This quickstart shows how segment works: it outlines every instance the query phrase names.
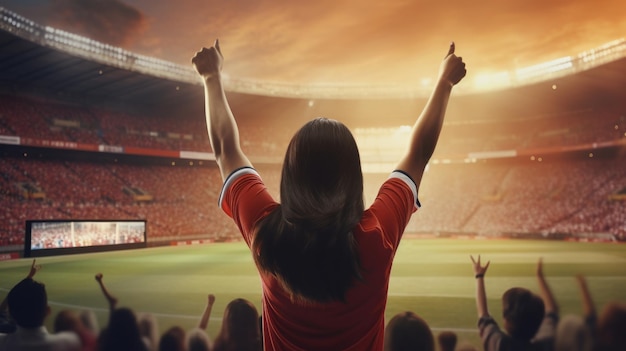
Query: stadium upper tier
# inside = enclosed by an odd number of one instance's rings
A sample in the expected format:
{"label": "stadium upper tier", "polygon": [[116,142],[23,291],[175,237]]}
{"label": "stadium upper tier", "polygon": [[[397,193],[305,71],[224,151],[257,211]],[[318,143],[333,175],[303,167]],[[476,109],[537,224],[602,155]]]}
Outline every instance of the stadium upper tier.
{"label": "stadium upper tier", "polygon": [[[157,156],[174,159],[213,160],[204,117],[183,113],[163,115],[120,111],[91,106],[67,104],[51,98],[38,98],[0,94],[0,145],[61,149],[103,153]],[[560,112],[553,115],[540,115],[508,120],[504,123],[496,119],[466,122],[446,122],[432,162],[473,162],[480,159],[503,158],[573,152],[585,153],[589,150],[626,146],[626,117],[621,109],[608,107]],[[241,112],[240,130],[243,150],[257,163],[280,163],[291,136],[299,126],[299,121],[289,122],[282,118],[258,117],[258,113]],[[378,126],[366,127],[362,125],[354,128],[354,133],[366,171],[376,171],[393,167],[406,147],[405,143],[409,138],[410,128],[398,126]],[[341,113],[346,120],[358,120],[362,113],[346,111]],[[282,102],[280,108],[300,108]]]}
{"label": "stadium upper tier", "polygon": [[[190,65],[185,66],[132,52],[49,26],[43,26],[0,6],[0,30],[50,50],[57,50],[75,57],[109,66],[165,79],[180,83],[199,85],[200,81]],[[503,89],[530,84],[575,74],[626,57],[626,40],[621,38],[576,55],[561,58],[514,70],[491,73],[476,74],[472,81],[466,82],[456,90],[460,93],[473,93],[496,89]],[[227,91],[258,95],[320,99],[331,98],[335,99],[390,98],[410,98],[427,97],[432,87],[417,83],[413,86],[399,85],[357,85],[345,83],[310,84],[304,85],[230,77],[226,74],[225,83]],[[9,40],[3,37],[5,45]],[[6,64],[2,67],[11,67]]]}

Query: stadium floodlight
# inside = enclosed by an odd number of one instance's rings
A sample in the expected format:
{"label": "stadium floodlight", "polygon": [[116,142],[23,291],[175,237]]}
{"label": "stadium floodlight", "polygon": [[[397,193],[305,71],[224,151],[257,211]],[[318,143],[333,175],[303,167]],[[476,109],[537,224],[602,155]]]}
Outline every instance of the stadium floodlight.
{"label": "stadium floodlight", "polygon": [[511,74],[506,71],[501,72],[491,73],[479,73],[475,75],[474,82],[474,88],[481,90],[487,90],[506,87],[511,85]]}
{"label": "stadium floodlight", "polygon": [[598,63],[609,61],[613,59],[618,59],[622,57],[626,51],[626,39],[622,38],[621,39],[615,40],[605,44],[599,47],[583,52],[578,55],[579,60],[584,63],[594,63],[594,61],[598,61]]}
{"label": "stadium floodlight", "polygon": [[573,67],[572,58],[571,56],[568,56],[535,65],[519,69],[516,70],[515,75],[517,80],[521,81],[542,76],[550,75],[552,73],[568,69]]}

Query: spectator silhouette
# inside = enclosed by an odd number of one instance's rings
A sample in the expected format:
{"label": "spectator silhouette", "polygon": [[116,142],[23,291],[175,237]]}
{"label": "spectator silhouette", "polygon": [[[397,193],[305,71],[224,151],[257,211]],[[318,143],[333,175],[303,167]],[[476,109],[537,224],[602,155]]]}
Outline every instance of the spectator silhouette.
{"label": "spectator silhouette", "polygon": [[223,316],[221,329],[215,339],[213,351],[259,351],[263,349],[259,332],[259,328],[258,324],[259,316],[255,306],[250,301],[240,298],[232,300],[226,307]]}
{"label": "spectator silhouette", "polygon": [[439,350],[442,351],[454,351],[456,347],[458,339],[457,334],[451,331],[441,331],[437,336],[437,342],[439,346]]}
{"label": "spectator silhouette", "polygon": [[592,351],[595,346],[595,340],[594,331],[596,327],[597,317],[595,308],[586,280],[582,275],[577,275],[576,280],[581,294],[584,316],[582,317],[578,315],[571,314],[563,316],[559,321],[556,330],[554,345],[554,351]]}
{"label": "spectator silhouette", "polygon": [[80,317],[76,312],[69,310],[63,310],[58,312],[54,321],[54,332],[58,333],[67,331],[76,333],[79,337],[82,345],[82,351],[95,351],[97,347],[97,335],[91,330],[84,325]]}
{"label": "spectator silhouette", "polygon": [[136,316],[132,310],[128,308],[116,308],[111,314],[109,318],[109,322],[106,328],[100,333],[99,346],[99,351],[148,351],[148,346],[146,341],[142,338],[138,328]]}
{"label": "spectator silhouette", "polygon": [[8,334],[0,334],[0,351],[27,351],[52,350],[75,351],[81,350],[81,343],[78,335],[72,332],[63,332],[55,334],[50,334],[44,325],[44,321],[50,313],[45,285],[32,279],[39,268],[34,259],[27,277],[15,285],[10,291],[7,297],[8,310],[10,315],[16,323],[16,329],[14,333]]}
{"label": "spectator silhouette", "polygon": [[591,329],[586,325],[584,319],[580,316],[572,314],[569,314],[562,317],[557,326],[554,350],[557,351],[592,351],[594,346]]}
{"label": "spectator silhouette", "polygon": [[95,335],[98,336],[100,330],[96,315],[95,314],[93,310],[83,310],[79,312],[79,317],[83,325]]}
{"label": "spectator silhouette", "polygon": [[598,344],[598,350],[603,351],[621,351],[626,350],[626,303],[613,301],[606,304],[603,308],[598,318],[597,338]]}
{"label": "spectator silhouette", "polygon": [[175,326],[170,328],[164,332],[160,339],[159,344],[158,351],[185,351],[185,332],[180,326]]}
{"label": "spectator silhouette", "polygon": [[[506,333],[502,331],[488,310],[484,278],[490,263],[489,261],[483,266],[479,255],[476,261],[471,255],[470,257],[473,263],[474,272],[477,283],[476,298],[476,303],[479,320],[479,328],[485,351],[534,350],[552,350],[558,315],[557,307],[552,294],[543,275],[543,263],[540,258],[537,267],[537,276],[542,296],[538,296],[526,288],[516,287],[508,289],[502,296],[502,303],[504,326]],[[538,335],[541,326],[542,330]]]}
{"label": "spectator silhouette", "polygon": [[138,317],[138,324],[141,335],[144,340],[147,340],[151,351],[157,351],[158,349],[160,335],[159,334],[158,322],[155,316],[151,313],[141,313]]}
{"label": "spectator silhouette", "polygon": [[212,350],[211,346],[211,342],[205,330],[198,328],[194,328],[188,332],[186,336],[186,341],[187,351],[208,351]]}
{"label": "spectator silhouette", "polygon": [[175,351],[179,350],[184,351],[207,351],[211,349],[211,343],[206,331],[213,305],[215,301],[215,297],[212,293],[207,296],[207,302],[200,319],[198,325],[187,333],[182,328],[178,326],[171,327],[162,335],[158,344],[159,346],[158,351],[166,351],[170,350]]}
{"label": "spectator silhouette", "polygon": [[189,331],[186,336],[186,345],[188,351],[208,351],[212,349],[212,344],[208,335],[206,332],[213,306],[215,301],[215,297],[212,293],[207,296],[207,303],[201,317],[197,327]]}
{"label": "spectator silhouette", "polygon": [[109,305],[110,312],[109,319],[107,326],[100,334],[98,342],[98,351],[149,351],[149,340],[142,338],[135,313],[129,308],[117,308],[118,299],[109,292],[104,283],[102,273],[98,273],[95,277]]}
{"label": "spectator silhouette", "polygon": [[387,324],[385,329],[384,346],[384,351],[435,351],[435,341],[431,330],[427,322],[413,312],[408,311],[399,313],[392,318]]}

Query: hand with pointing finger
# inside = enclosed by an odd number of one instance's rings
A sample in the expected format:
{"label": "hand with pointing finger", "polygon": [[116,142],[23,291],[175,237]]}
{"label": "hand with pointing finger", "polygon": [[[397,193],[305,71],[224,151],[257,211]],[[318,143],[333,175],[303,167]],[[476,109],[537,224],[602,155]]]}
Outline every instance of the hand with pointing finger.
{"label": "hand with pointing finger", "polygon": [[35,275],[41,268],[41,265],[36,264],[36,260],[34,259],[33,259],[30,270],[27,276],[27,278],[31,278],[32,279]]}

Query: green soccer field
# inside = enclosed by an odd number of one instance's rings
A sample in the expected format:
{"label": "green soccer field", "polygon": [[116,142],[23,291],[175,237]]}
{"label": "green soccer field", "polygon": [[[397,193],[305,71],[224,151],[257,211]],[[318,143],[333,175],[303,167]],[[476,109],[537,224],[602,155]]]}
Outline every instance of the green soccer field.
{"label": "green soccer field", "polygon": [[[535,269],[538,258],[543,256],[545,273],[559,303],[562,314],[581,313],[580,297],[574,279],[575,274],[585,274],[597,307],[611,300],[626,301],[626,245],[620,244],[563,242],[552,241],[419,239],[404,238],[395,259],[390,285],[386,319],[403,310],[411,310],[422,316],[431,326],[436,333],[442,330],[455,330],[461,339],[478,345],[476,326],[475,283],[469,254],[481,254],[483,259],[492,261],[486,279],[490,311],[498,320],[501,312],[499,298],[505,290],[514,286],[522,286],[537,291]],[[213,293],[216,299],[208,330],[213,338],[219,329],[224,308],[231,299],[242,297],[251,301],[260,309],[261,296],[259,279],[248,250],[243,242],[177,247],[165,247],[124,251],[39,258],[37,262],[43,267],[34,278],[46,284],[53,317],[59,309],[92,309],[97,313],[101,327],[106,324],[107,305],[94,278],[95,273],[102,272],[108,289],[119,298],[119,306],[128,306],[138,312],[151,312],[157,316],[161,332],[173,325],[180,325],[187,329],[195,326],[206,303],[206,294]],[[31,259],[0,262],[0,290],[4,296],[12,286],[27,274]],[[52,319],[47,321],[50,328]]]}

